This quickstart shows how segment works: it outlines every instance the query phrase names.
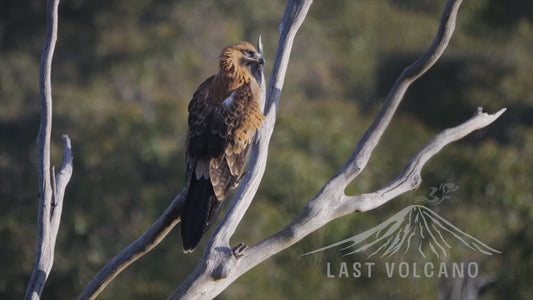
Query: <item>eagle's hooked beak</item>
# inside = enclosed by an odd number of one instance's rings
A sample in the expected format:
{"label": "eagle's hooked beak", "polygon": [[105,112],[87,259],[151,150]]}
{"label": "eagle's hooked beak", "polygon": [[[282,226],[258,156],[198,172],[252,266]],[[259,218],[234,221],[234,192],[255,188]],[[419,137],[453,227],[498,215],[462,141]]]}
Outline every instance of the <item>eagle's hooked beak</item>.
{"label": "eagle's hooked beak", "polygon": [[255,52],[254,51],[253,55],[247,56],[244,57],[244,63],[249,65],[252,64],[257,64],[264,65],[265,61],[264,59],[259,53]]}
{"label": "eagle's hooked beak", "polygon": [[258,53],[257,52],[258,58],[257,62],[262,65],[266,64],[265,63],[265,61],[263,57],[264,56],[262,56]]}

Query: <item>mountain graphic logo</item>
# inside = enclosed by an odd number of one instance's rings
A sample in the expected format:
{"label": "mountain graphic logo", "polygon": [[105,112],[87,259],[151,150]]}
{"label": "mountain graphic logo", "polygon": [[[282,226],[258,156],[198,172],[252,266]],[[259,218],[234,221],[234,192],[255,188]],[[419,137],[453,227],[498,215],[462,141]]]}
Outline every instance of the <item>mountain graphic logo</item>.
{"label": "mountain graphic logo", "polygon": [[[343,256],[359,253],[369,253],[368,258],[377,256],[382,258],[389,257],[397,253],[405,253],[413,247],[417,248],[418,253],[425,258],[429,255],[434,255],[438,258],[447,257],[449,249],[455,244],[460,244],[474,252],[490,255],[501,252],[489,246],[458,228],[425,206],[414,204],[406,207],[382,223],[366,231],[349,238],[309,252],[302,255],[312,254],[336,247],[342,246]],[[452,183],[445,183],[436,188],[431,188],[429,194],[432,198],[418,197],[416,202],[425,202],[431,205],[437,205],[450,198],[449,193],[458,190],[459,186]],[[440,196],[436,194],[440,191]]]}

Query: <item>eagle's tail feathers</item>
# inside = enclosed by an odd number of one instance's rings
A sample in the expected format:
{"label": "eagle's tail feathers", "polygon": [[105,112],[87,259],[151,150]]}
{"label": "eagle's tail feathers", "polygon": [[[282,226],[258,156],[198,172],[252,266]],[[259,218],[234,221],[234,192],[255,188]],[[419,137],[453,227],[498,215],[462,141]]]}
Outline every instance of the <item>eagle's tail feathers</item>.
{"label": "eagle's tail feathers", "polygon": [[181,230],[184,252],[186,253],[193,252],[196,248],[204,232],[207,231],[217,214],[214,212],[218,212],[219,202],[216,198],[209,178],[200,178],[198,179],[193,176],[191,179],[188,189],[186,198],[182,212],[181,221]]}

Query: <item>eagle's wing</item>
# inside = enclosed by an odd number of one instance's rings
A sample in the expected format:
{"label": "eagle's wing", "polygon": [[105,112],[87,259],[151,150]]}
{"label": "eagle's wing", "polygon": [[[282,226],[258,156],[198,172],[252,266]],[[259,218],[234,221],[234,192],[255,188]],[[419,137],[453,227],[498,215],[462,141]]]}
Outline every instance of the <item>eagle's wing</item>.
{"label": "eagle's wing", "polygon": [[213,142],[211,147],[215,149],[211,152],[214,157],[210,162],[210,176],[214,191],[218,199],[224,199],[228,191],[243,174],[249,153],[249,149],[256,131],[260,127],[264,117],[260,109],[260,95],[259,88],[255,82],[244,85],[236,90],[226,99],[220,104],[214,112],[211,127],[211,132],[215,140],[222,137],[225,142],[223,148],[216,148],[219,143]]}
{"label": "eagle's wing", "polygon": [[209,99],[209,87],[213,83],[215,76],[212,76],[203,82],[194,94],[188,108],[189,112],[188,122],[189,128],[187,135],[186,160],[187,168],[187,182],[190,182],[190,178],[194,175],[198,178],[202,177],[206,179],[209,178],[209,157],[207,150],[210,141],[210,133],[209,129],[213,113],[215,109],[210,103]]}
{"label": "eagle's wing", "polygon": [[208,149],[212,135],[210,130],[213,114],[216,108],[212,103],[210,92],[216,76],[212,76],[203,82],[195,92],[188,108],[189,112],[188,122],[189,128],[187,134],[186,159],[187,171],[186,170],[187,190],[187,194],[181,215],[182,221],[181,227],[184,249],[185,252],[193,251],[196,247],[203,233],[208,229],[218,207],[220,206],[214,193],[210,178],[209,169],[209,164],[211,157],[209,156]]}

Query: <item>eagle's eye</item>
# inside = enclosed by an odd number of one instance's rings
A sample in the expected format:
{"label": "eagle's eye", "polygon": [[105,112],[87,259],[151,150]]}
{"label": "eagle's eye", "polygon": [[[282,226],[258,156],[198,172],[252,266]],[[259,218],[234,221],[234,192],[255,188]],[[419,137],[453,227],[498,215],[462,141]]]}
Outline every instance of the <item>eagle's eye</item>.
{"label": "eagle's eye", "polygon": [[245,55],[249,56],[253,56],[254,55],[254,51],[250,50],[245,50],[243,51]]}

